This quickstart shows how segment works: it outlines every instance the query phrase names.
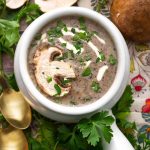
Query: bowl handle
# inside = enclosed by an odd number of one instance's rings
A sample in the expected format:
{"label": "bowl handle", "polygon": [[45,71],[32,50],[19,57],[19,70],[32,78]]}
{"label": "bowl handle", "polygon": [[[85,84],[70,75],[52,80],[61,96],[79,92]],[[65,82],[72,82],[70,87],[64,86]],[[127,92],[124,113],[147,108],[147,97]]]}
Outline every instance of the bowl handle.
{"label": "bowl handle", "polygon": [[[112,126],[113,134],[113,136],[110,143],[108,143],[104,142],[104,150],[134,150],[133,146],[131,144],[124,135],[119,129],[116,124],[116,122],[114,122]],[[113,116],[112,113],[112,111],[109,111],[112,116]]]}

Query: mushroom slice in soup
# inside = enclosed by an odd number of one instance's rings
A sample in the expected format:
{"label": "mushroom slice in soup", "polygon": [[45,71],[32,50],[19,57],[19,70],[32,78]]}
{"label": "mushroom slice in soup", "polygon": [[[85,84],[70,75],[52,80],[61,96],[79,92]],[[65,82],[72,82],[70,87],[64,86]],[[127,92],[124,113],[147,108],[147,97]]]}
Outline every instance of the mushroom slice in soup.
{"label": "mushroom slice in soup", "polygon": [[[35,53],[33,62],[35,67],[35,75],[36,81],[40,88],[47,94],[51,96],[56,96],[61,97],[69,93],[71,89],[71,84],[69,83],[64,82],[68,79],[73,78],[75,78],[75,74],[73,68],[68,63],[61,61],[54,61],[55,57],[60,56],[62,56],[62,50],[61,50],[56,47],[51,47],[49,44],[45,43],[41,43],[37,48],[36,53]],[[62,83],[62,80],[63,81],[65,84]]]}

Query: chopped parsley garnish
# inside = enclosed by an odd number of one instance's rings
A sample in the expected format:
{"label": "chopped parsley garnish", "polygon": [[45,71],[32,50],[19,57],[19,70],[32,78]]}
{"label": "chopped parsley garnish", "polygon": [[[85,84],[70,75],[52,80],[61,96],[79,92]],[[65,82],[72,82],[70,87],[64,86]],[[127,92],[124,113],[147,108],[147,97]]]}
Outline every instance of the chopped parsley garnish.
{"label": "chopped parsley garnish", "polygon": [[80,29],[84,30],[88,30],[87,29],[84,18],[83,17],[79,17]]}
{"label": "chopped parsley garnish", "polygon": [[78,32],[74,35],[73,40],[74,41],[78,41],[82,40],[87,42],[90,41],[93,34],[91,34],[88,32]]}
{"label": "chopped parsley garnish", "polygon": [[60,21],[57,21],[57,26],[63,29],[67,28],[66,27],[66,25],[62,20],[58,20]]}
{"label": "chopped parsley garnish", "polygon": [[109,57],[109,60],[108,60],[111,65],[115,65],[117,63],[117,59],[111,54]]}
{"label": "chopped parsley garnish", "polygon": [[71,79],[66,79],[62,78],[61,80],[60,78],[60,82],[62,86],[65,86],[73,80]]}
{"label": "chopped parsley garnish", "polygon": [[56,27],[54,27],[49,30],[48,30],[47,34],[48,32],[49,37],[54,38],[58,38],[64,35],[62,33],[62,29],[65,31],[67,31],[67,28],[65,24],[61,21],[57,21],[57,23]]}
{"label": "chopped parsley garnish", "polygon": [[61,43],[61,46],[65,48],[67,44],[68,43]]}
{"label": "chopped parsley garnish", "polygon": [[52,81],[52,77],[48,76],[47,78],[47,82],[50,83]]}
{"label": "chopped parsley garnish", "polygon": [[66,32],[68,31],[68,30],[66,26],[62,29]]}
{"label": "chopped parsley garnish", "polygon": [[55,43],[54,39],[50,37],[49,39],[48,37],[48,41],[49,41],[51,45],[55,45]]}
{"label": "chopped parsley garnish", "polygon": [[84,77],[89,76],[92,74],[90,67],[87,67],[82,73],[83,78]]}
{"label": "chopped parsley garnish", "polygon": [[75,57],[73,51],[72,50],[68,50],[68,51],[63,53],[63,56],[55,58],[57,59],[55,60],[59,60],[58,61],[67,59],[71,60]]}
{"label": "chopped parsley garnish", "polygon": [[95,81],[93,81],[91,87],[93,91],[97,93],[98,92],[100,92],[100,88],[101,90],[99,83]]}
{"label": "chopped parsley garnish", "polygon": [[96,60],[96,63],[101,62],[105,60],[105,56],[103,52],[99,52],[99,55]]}
{"label": "chopped parsley garnish", "polygon": [[76,31],[74,27],[73,29],[72,27],[71,32],[75,34]]}
{"label": "chopped parsley garnish", "polygon": [[78,50],[79,55],[81,51],[81,50],[83,47],[83,43],[79,40],[80,41],[75,41],[73,42],[74,46],[76,49],[77,50]]}
{"label": "chopped parsley garnish", "polygon": [[56,95],[60,95],[61,93],[61,89],[59,85],[57,84],[55,84],[54,87],[57,93],[56,94]]}

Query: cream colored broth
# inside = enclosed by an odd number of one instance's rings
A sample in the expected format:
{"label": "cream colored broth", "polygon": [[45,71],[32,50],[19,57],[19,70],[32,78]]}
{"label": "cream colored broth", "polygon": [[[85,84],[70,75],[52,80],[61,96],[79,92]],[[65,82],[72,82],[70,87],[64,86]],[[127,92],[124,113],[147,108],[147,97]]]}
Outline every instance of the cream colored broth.
{"label": "cream colored broth", "polygon": [[[40,91],[51,100],[58,103],[65,105],[81,105],[94,102],[95,101],[101,98],[108,90],[113,82],[113,81],[115,77],[117,67],[117,63],[114,65],[110,64],[109,59],[110,55],[113,55],[115,59],[117,56],[114,45],[110,37],[106,31],[96,23],[95,23],[91,20],[85,19],[85,24],[89,32],[95,31],[99,34],[94,34],[91,39],[91,40],[87,42],[83,42],[83,47],[80,54],[74,54],[74,58],[71,60],[67,58],[63,61],[69,63],[72,67],[75,73],[76,77],[71,83],[71,89],[69,93],[65,96],[58,98],[60,97],[53,96],[51,97],[47,95],[39,88],[34,75],[34,66],[32,62],[36,49],[36,48],[42,41],[47,42],[48,42],[48,35],[46,35],[47,31],[53,27],[55,27],[57,21],[55,21],[49,24],[42,29],[40,33],[41,35],[45,34],[42,38],[37,40],[35,38],[33,41],[29,51],[29,71],[32,79],[35,84]],[[65,35],[55,39],[55,46],[62,49],[66,52],[68,47],[69,48],[73,49],[73,43],[72,38],[74,34],[70,30],[72,27],[81,32],[83,32],[84,31],[80,30],[80,25],[77,17],[67,17],[60,19],[62,20],[64,24],[66,24],[68,30],[66,33],[63,29],[62,31]],[[102,51],[105,56],[105,60],[101,62],[96,63],[96,60],[100,51]],[[101,89],[99,92],[96,92],[91,88],[93,81],[96,81],[99,85]],[[92,74],[92,75],[85,77],[81,76],[86,67],[90,67]],[[64,47],[66,48],[62,47],[61,42],[65,42],[63,41],[70,42]],[[88,56],[92,57],[89,61],[85,61],[85,58]],[[81,60],[82,58],[84,62],[79,61]],[[99,52],[96,52],[98,48]],[[100,67],[101,69],[100,73],[99,71]],[[99,73],[99,78],[98,75],[98,71]],[[95,48],[96,50],[93,49]]]}

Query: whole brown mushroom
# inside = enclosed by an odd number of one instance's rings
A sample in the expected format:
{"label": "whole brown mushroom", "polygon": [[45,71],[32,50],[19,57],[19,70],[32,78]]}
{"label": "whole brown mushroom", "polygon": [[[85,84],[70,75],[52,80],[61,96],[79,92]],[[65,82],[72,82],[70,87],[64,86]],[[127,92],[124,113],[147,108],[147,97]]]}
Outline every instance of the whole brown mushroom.
{"label": "whole brown mushroom", "polygon": [[150,0],[113,0],[111,7],[111,18],[112,20],[120,30],[126,38],[138,42],[146,42],[150,41]]}

